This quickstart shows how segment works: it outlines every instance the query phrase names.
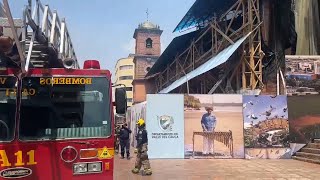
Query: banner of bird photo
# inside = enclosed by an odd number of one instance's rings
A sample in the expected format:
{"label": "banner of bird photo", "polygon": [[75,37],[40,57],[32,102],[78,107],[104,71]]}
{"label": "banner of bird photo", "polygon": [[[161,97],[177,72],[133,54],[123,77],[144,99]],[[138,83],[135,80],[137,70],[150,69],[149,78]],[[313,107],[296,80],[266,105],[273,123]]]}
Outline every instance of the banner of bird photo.
{"label": "banner of bird photo", "polygon": [[244,142],[245,148],[246,158],[258,158],[269,159],[290,158],[289,125],[288,119],[287,96],[279,96],[261,95],[257,96],[253,95],[254,96],[243,96],[243,105],[244,127]]}

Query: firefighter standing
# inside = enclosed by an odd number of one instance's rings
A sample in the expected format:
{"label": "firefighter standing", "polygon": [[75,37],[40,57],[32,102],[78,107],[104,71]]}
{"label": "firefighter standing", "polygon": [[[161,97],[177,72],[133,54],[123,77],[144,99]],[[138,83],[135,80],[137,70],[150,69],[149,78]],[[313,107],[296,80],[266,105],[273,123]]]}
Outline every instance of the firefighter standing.
{"label": "firefighter standing", "polygon": [[136,137],[137,139],[137,148],[136,146],[137,152],[137,156],[135,164],[135,168],[131,171],[136,174],[140,172],[141,166],[143,165],[145,175],[151,175],[152,173],[151,166],[150,168],[150,163],[148,157],[147,150],[148,152],[148,143],[147,132],[145,128],[145,123],[143,119],[139,119],[137,122],[138,128],[138,133]]}

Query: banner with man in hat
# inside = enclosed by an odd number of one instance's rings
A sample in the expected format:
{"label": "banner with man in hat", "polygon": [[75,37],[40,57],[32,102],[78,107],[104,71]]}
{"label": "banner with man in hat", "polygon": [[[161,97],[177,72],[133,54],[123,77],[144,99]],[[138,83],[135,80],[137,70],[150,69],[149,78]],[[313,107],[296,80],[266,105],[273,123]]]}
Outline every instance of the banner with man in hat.
{"label": "banner with man in hat", "polygon": [[[216,125],[216,121],[217,123],[216,117],[212,114],[213,108],[211,107],[205,107],[205,110],[208,112],[204,114],[201,119],[201,125],[204,133],[205,132],[214,132]],[[208,136],[204,136],[203,139],[203,154],[205,155],[210,154],[208,155],[213,155],[214,153],[214,143],[213,139]]]}

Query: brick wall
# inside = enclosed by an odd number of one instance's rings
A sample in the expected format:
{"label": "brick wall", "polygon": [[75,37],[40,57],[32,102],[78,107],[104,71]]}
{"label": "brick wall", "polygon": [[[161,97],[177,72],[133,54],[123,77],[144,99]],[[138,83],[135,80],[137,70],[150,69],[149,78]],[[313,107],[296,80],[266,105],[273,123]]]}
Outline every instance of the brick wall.
{"label": "brick wall", "polygon": [[145,101],[146,101],[146,94],[155,94],[156,92],[156,85],[154,79],[149,79],[151,80],[138,80],[134,81],[133,85],[134,89],[133,102],[135,103],[139,103]]}
{"label": "brick wall", "polygon": [[135,79],[140,79],[144,78],[147,73],[147,70],[145,70],[149,67],[151,68],[154,64],[154,62],[146,60],[146,58],[142,58],[136,57],[135,62]]}
{"label": "brick wall", "polygon": [[[161,49],[160,34],[157,33],[153,34],[155,33],[138,32],[136,38],[136,46],[135,48],[136,54],[145,55],[155,55],[159,56],[161,53]],[[151,38],[152,42],[152,48],[146,48],[146,40],[149,38]]]}
{"label": "brick wall", "polygon": [[133,101],[134,103],[138,103],[141,102],[146,101],[146,90],[144,80],[134,80],[133,84],[134,90],[133,97]]}
{"label": "brick wall", "polygon": [[[136,29],[134,35],[135,40],[136,38],[135,55],[134,61],[135,67],[135,79],[133,82],[133,90],[134,88],[133,97],[133,102],[136,103],[146,101],[146,81],[144,78],[148,71],[147,68],[149,67],[151,68],[154,64],[157,58],[160,56],[161,52],[161,44],[160,37],[162,33],[162,30],[156,29],[157,30],[153,29],[152,30],[148,29]],[[147,48],[146,45],[146,41],[149,37],[152,41],[152,48]]]}

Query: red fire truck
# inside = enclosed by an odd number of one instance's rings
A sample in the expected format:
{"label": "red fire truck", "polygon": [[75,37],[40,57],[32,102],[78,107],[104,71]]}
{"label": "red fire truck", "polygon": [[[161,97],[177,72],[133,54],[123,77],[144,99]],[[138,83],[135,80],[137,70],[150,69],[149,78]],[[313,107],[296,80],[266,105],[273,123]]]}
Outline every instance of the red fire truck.
{"label": "red fire truck", "polygon": [[[6,17],[2,17],[0,44],[0,179],[51,180],[76,180],[93,179],[98,180],[113,179],[114,135],[114,119],[113,106],[116,106],[117,113],[124,114],[126,110],[126,93],[124,88],[117,88],[115,94],[115,102],[112,101],[112,90],[111,75],[108,70],[101,70],[98,60],[88,60],[84,62],[83,69],[79,68],[69,35],[64,21],[59,20],[56,12],[52,13],[48,6],[43,6],[39,0],[34,5],[36,12],[43,11],[43,19],[37,24],[36,15],[32,18],[31,1],[24,11],[24,17],[19,26],[20,22],[12,18],[7,0],[1,6]],[[7,30],[11,30],[10,34],[6,35]],[[51,32],[45,30],[50,28]],[[30,34],[29,29],[33,30]]]}

